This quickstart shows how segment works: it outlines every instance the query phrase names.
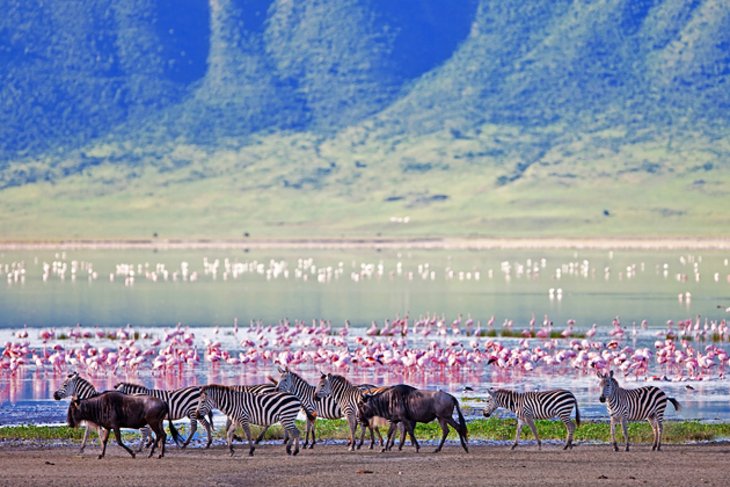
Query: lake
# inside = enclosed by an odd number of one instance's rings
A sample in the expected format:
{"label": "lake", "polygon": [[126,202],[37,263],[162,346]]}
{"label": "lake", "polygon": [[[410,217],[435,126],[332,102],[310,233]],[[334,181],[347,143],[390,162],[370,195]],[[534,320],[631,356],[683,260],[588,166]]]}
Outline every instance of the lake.
{"label": "lake", "polygon": [[[25,364],[0,371],[0,424],[63,421],[66,403],[51,402],[51,394],[76,363],[71,358],[91,349],[118,358],[132,346],[144,359],[136,369],[81,365],[101,390],[123,377],[163,387],[209,382],[259,382],[276,373],[276,365],[288,360],[312,381],[321,370],[331,369],[356,381],[385,384],[403,381],[425,387],[442,387],[465,400],[472,416],[478,415],[479,401],[490,385],[529,389],[561,386],[575,391],[587,417],[605,418],[605,407],[598,405],[595,376],[574,362],[582,346],[569,340],[584,340],[595,323],[595,339],[616,369],[622,360],[619,353],[647,349],[651,356],[638,384],[658,383],[686,406],[682,412],[668,417],[728,420],[730,412],[726,406],[729,394],[721,358],[729,343],[715,331],[725,324],[730,304],[730,271],[728,251],[534,250],[448,251],[444,250],[222,250],[0,250],[0,337],[6,345],[27,342]],[[195,353],[199,364],[154,369],[175,329],[191,334],[189,353]],[[679,332],[684,327],[686,341],[674,340],[671,355],[682,356],[683,363],[660,364],[657,341]],[[63,350],[63,366],[35,365],[31,356],[50,355],[54,344]],[[393,362],[363,365],[356,353],[369,347]],[[415,363],[417,357],[434,350],[455,364]],[[374,335],[395,323],[407,319],[409,333]],[[693,357],[714,362],[690,371],[685,361]],[[514,364],[495,360],[498,348],[511,351]],[[554,340],[539,339],[535,334],[548,326]],[[572,338],[557,337],[571,322]],[[293,356],[278,358],[284,350]]]}

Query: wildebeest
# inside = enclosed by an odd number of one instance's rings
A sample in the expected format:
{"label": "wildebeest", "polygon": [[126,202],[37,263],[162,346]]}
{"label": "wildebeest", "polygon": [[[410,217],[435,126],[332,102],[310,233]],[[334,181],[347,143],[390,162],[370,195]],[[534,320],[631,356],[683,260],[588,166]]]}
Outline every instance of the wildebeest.
{"label": "wildebeest", "polygon": [[[448,434],[448,425],[452,426],[458,433],[462,447],[468,454],[468,432],[465,420],[455,397],[443,391],[424,391],[404,384],[400,384],[383,390],[375,394],[363,394],[362,398],[358,404],[358,414],[360,421],[365,421],[374,416],[381,416],[392,422],[388,432],[388,437],[384,451],[392,448],[397,423],[402,422],[418,453],[420,447],[414,435],[414,427],[416,422],[427,423],[437,419],[442,429],[443,435],[440,443],[435,452],[440,451]],[[452,417],[455,407],[459,418],[458,424]]]}
{"label": "wildebeest", "polygon": [[[161,400],[153,397],[144,395],[136,396],[127,395],[116,391],[108,391],[87,399],[79,399],[74,397],[70,403],[67,415],[67,422],[70,427],[76,427],[84,421],[91,422],[105,428],[102,440],[103,447],[99,459],[104,457],[110,430],[114,430],[117,442],[121,446],[134,458],[136,454],[121,441],[121,428],[141,429],[148,424],[156,436],[156,441],[149,454],[150,458],[159,444],[161,450],[158,458],[164,457],[166,434],[163,427],[163,421],[168,415],[168,406]],[[171,423],[171,432],[174,438],[179,435]]]}

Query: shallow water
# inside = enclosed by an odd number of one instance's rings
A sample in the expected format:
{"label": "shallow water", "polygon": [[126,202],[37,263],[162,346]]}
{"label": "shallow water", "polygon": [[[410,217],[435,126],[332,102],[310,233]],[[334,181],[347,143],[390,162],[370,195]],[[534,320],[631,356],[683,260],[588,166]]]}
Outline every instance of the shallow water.
{"label": "shallow water", "polygon": [[[668,328],[666,323],[686,320],[713,323],[726,319],[730,298],[730,268],[724,252],[554,251],[496,251],[488,252],[422,251],[406,252],[349,251],[255,252],[230,251],[87,251],[16,251],[0,253],[0,269],[7,280],[0,284],[0,341],[18,342],[16,335],[27,324],[30,347],[38,353],[45,347],[38,333],[52,328],[57,335],[45,345],[59,344],[69,351],[88,341],[95,347],[118,348],[120,340],[69,338],[78,322],[83,329],[111,333],[128,324],[150,338],[137,340],[139,348],[154,348],[150,341],[178,323],[193,330],[201,361],[197,367],[153,372],[148,362],[136,372],[101,370],[88,376],[101,389],[111,388],[118,380],[128,379],[163,388],[206,383],[257,383],[276,373],[275,360],[269,359],[246,365],[212,364],[203,359],[206,342],[221,341],[221,348],[235,355],[246,349],[240,343],[251,321],[269,326],[284,320],[325,320],[335,337],[347,319],[352,326],[345,350],[355,350],[355,341],[374,320],[382,329],[384,321],[408,316],[411,322],[421,317],[442,319],[448,334],[423,337],[415,334],[406,338],[408,348],[426,350],[435,341],[443,349],[471,347],[467,333],[478,327],[498,333],[506,327],[524,331],[533,317],[539,330],[544,320],[553,322],[555,331],[565,329],[567,320],[575,320],[575,331],[584,333],[596,322],[599,332],[595,339],[607,343],[612,320],[618,316],[627,334],[620,346],[653,348],[658,335]],[[584,418],[605,418],[605,407],[598,402],[595,377],[567,366],[540,367],[533,372],[504,370],[485,363],[466,367],[410,369],[398,366],[362,368],[352,364],[343,368],[311,361],[295,365],[312,382],[321,370],[341,373],[355,382],[390,384],[401,382],[449,391],[463,399],[468,417],[477,417],[488,386],[509,387],[526,390],[562,387],[576,392]],[[51,394],[73,366],[37,368],[30,363],[13,372],[0,371],[0,424],[64,422],[66,402],[52,402]],[[730,420],[730,388],[716,366],[699,380],[664,371],[652,357],[652,366],[637,385],[655,383],[682,402],[684,409],[679,414],[669,409],[667,418]],[[256,347],[276,352],[306,348],[299,340],[286,347],[273,342],[263,347],[257,333],[250,332]],[[518,339],[494,338],[510,347],[518,347]],[[707,334],[704,341],[692,342],[699,351],[712,342]],[[452,337],[451,325],[457,319],[461,335]],[[231,330],[236,321],[242,330],[235,338]],[[539,340],[531,339],[530,348],[540,346]],[[481,337],[478,344],[483,348],[488,338]],[[727,351],[728,342],[717,344]]]}

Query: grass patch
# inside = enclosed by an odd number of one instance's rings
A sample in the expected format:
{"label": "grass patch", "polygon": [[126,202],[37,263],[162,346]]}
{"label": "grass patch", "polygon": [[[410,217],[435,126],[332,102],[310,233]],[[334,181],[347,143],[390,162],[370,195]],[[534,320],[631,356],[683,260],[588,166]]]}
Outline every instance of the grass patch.
{"label": "grass patch", "polygon": [[[698,421],[671,421],[664,424],[663,443],[709,442],[730,438],[730,423],[702,423]],[[83,428],[72,429],[66,426],[26,426],[0,427],[0,440],[66,440],[79,443],[83,436]],[[469,421],[468,426],[470,439],[493,441],[512,441],[515,435],[516,419],[488,418]],[[579,441],[610,443],[610,425],[606,422],[585,421],[576,431],[575,438]],[[346,420],[317,420],[316,425],[317,439],[340,440],[349,440],[349,427]],[[566,431],[561,421],[539,420],[536,424],[541,440],[565,440]],[[649,443],[653,440],[651,428],[647,422],[630,422],[629,427],[630,443]],[[437,422],[426,424],[417,424],[415,432],[418,440],[438,440],[441,436],[441,429]],[[265,439],[274,440],[283,438],[283,429],[279,424],[269,427]],[[185,438],[189,433],[189,425],[181,422],[177,428]],[[522,432],[521,438],[525,440],[534,440],[530,431],[526,426]],[[298,420],[297,425],[303,437],[306,423]],[[261,427],[251,426],[251,432],[254,437],[260,433]],[[458,440],[457,433],[451,429],[447,439]],[[617,433],[617,441],[622,443],[623,439],[619,426]],[[216,438],[224,438],[224,434],[220,430],[215,433]],[[133,432],[124,437],[137,436]],[[385,429],[381,427],[381,433],[386,434]],[[243,434],[239,428],[238,434]]]}

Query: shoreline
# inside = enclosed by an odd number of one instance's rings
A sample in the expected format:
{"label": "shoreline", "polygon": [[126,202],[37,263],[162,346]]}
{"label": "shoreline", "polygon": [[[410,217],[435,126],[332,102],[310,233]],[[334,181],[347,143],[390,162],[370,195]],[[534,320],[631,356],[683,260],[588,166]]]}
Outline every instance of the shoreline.
{"label": "shoreline", "polygon": [[422,250],[530,250],[537,249],[562,250],[730,250],[730,238],[700,238],[684,237],[662,238],[594,238],[590,237],[578,238],[537,237],[513,238],[437,238],[347,238],[295,239],[253,239],[237,240],[215,239],[150,239],[104,240],[10,241],[0,242],[0,250],[162,250],[244,250],[248,249],[269,250],[393,249]]}

